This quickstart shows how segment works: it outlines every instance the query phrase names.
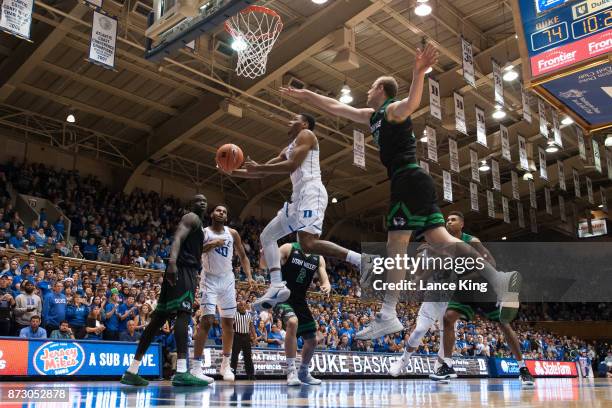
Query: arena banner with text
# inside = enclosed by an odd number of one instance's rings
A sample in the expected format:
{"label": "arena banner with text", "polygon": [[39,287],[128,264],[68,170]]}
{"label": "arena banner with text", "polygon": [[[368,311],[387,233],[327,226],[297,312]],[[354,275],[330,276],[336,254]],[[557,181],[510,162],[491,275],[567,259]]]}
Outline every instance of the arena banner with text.
{"label": "arena banner with text", "polygon": [[520,368],[516,360],[511,358],[489,358],[489,369],[490,377],[518,377]]}
{"label": "arena banner with text", "polygon": [[[310,369],[314,377],[353,377],[388,376],[391,364],[401,357],[401,353],[379,353],[340,351],[316,350],[310,364]],[[253,363],[257,377],[272,376],[286,376],[286,358],[283,350],[260,349],[252,349]],[[483,357],[473,358],[455,358],[453,366],[459,377],[488,377],[487,359]],[[428,375],[434,373],[435,355],[414,355],[411,359],[411,363],[403,370],[402,375],[415,377]],[[204,352],[204,373],[208,375],[216,375],[222,359],[221,348],[206,348]],[[243,358],[241,354],[237,368],[237,375],[245,375],[243,363]],[[298,356],[295,364],[300,364],[300,357]]]}
{"label": "arena banner with text", "polygon": [[90,42],[89,61],[109,69],[114,69],[115,64],[117,32],[118,23],[116,18],[111,17],[94,10],[93,16],[92,29]]}
{"label": "arena banner with text", "polygon": [[[116,342],[108,341],[32,339],[0,338],[0,377],[12,375],[49,376],[121,376],[129,366],[135,352],[137,343]],[[143,358],[139,374],[146,376],[161,376],[162,371],[161,358],[161,346],[157,343],[153,343]]]}
{"label": "arena banner with text", "polygon": [[30,40],[31,33],[32,17],[34,4],[34,0],[4,0],[2,3],[0,13],[0,30],[4,31],[19,38]]}
{"label": "arena banner with text", "polygon": [[575,362],[557,361],[529,360],[525,360],[525,363],[533,377],[577,377],[578,375]]}

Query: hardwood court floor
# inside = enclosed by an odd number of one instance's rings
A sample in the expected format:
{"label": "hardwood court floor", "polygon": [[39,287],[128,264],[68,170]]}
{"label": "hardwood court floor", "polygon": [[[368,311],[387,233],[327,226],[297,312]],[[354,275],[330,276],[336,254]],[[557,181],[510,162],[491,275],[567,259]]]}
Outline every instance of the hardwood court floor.
{"label": "hardwood court floor", "polygon": [[[447,384],[434,383],[427,379],[369,379],[365,380],[329,380],[318,386],[287,387],[284,381],[238,381],[234,383],[218,382],[206,388],[178,388],[165,381],[153,382],[145,389],[121,385],[117,382],[54,382],[0,383],[1,396],[0,406],[57,407],[258,407],[264,408],[285,407],[347,408],[352,407],[451,407],[455,408],[476,407],[612,407],[612,380],[600,379],[591,380],[569,379],[537,379],[534,388],[523,388],[517,379],[459,379]],[[55,387],[67,387],[70,391],[70,402],[47,404],[32,402],[20,404],[9,403],[7,399],[8,390],[23,386],[29,389],[51,389]]]}

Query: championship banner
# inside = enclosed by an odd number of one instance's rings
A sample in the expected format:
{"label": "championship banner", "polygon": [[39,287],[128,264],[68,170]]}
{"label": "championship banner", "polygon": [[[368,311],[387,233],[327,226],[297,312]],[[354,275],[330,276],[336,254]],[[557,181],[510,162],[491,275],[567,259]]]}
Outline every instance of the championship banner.
{"label": "championship banner", "polygon": [[501,105],[503,108],[504,104],[503,82],[502,80],[502,70],[500,66],[495,59],[491,59],[492,63],[494,84],[494,99],[495,103]]}
{"label": "championship banner", "polygon": [[544,188],[545,198],[545,203],[546,213],[550,215],[552,215],[552,214],[551,193],[550,188],[546,187]]}
{"label": "championship banner", "polygon": [[519,134],[517,136],[519,151],[520,167],[524,170],[529,171],[529,165],[526,146],[526,141],[524,137]]}
{"label": "championship banner", "polygon": [[[308,368],[313,376],[322,378],[337,377],[353,377],[388,376],[390,366],[401,357],[401,353],[386,353],[348,352],[323,350],[316,350]],[[255,371],[258,377],[264,378],[267,376],[286,377],[286,359],[284,350],[277,350],[253,348],[252,355]],[[471,358],[453,357],[453,366],[459,377],[488,377],[488,366],[486,358],[482,357]],[[410,357],[410,362],[402,372],[401,376],[422,377],[434,373],[434,367],[437,356],[433,355],[414,355]],[[216,369],[220,366],[222,358],[222,352],[220,348],[207,346],[204,350],[203,361],[203,370],[206,375],[212,375],[217,374]],[[241,352],[235,375],[246,375],[243,362],[243,356]],[[302,363],[299,354],[296,359],[296,365]]]}
{"label": "championship banner", "polygon": [[501,150],[501,154],[504,159],[510,162],[512,161],[511,156],[509,137],[508,131],[507,127],[502,124],[500,124],[500,128]]}
{"label": "championship banner", "polygon": [[540,178],[545,179],[543,180],[548,180],[546,154],[545,150],[540,146],[538,146],[539,164],[539,172]]}
{"label": "championship banner", "polygon": [[537,218],[536,209],[532,208],[530,208],[530,225],[531,231],[532,233],[536,233],[538,232],[537,223]]}
{"label": "championship banner", "polygon": [[579,154],[581,159],[586,162],[587,161],[586,152],[586,148],[583,134],[582,129],[577,126],[575,126],[577,139],[577,142],[579,150]]}
{"label": "championship banner", "polygon": [[430,104],[430,115],[442,121],[441,107],[440,90],[440,86],[439,82],[429,76],[429,82]]}
{"label": "championship banner", "polygon": [[103,14],[94,10],[90,43],[89,60],[94,63],[109,69],[114,69],[116,52],[117,26],[117,19]]}
{"label": "championship banner", "polygon": [[561,132],[560,128],[559,115],[558,111],[554,108],[552,111],[553,134],[554,143],[559,147],[562,148],[563,144]]}
{"label": "championship banner", "polygon": [[612,152],[610,148],[605,148],[606,154],[607,167],[608,179],[612,180]]}
{"label": "championship banner", "polygon": [[479,170],[478,153],[474,150],[470,149],[470,154],[471,172],[471,176],[472,180],[479,183],[480,181]]}
{"label": "championship banner", "polygon": [[578,374],[575,362],[557,361],[527,360],[525,360],[525,365],[529,370],[533,377],[577,377]]}
{"label": "championship banner", "polygon": [[428,174],[430,174],[429,165],[428,161],[420,160],[420,167]]}
{"label": "championship banner", "polygon": [[454,201],[453,200],[452,183],[451,175],[449,171],[443,170],[443,182],[444,200],[450,202]]}
{"label": "championship banner", "polygon": [[494,196],[493,191],[489,190],[486,191],[487,199],[487,213],[490,218],[495,218],[495,211]]}
{"label": "championship banner", "polygon": [[592,181],[590,177],[586,176],[587,193],[588,201],[590,204],[594,204],[594,198],[592,185]]}
{"label": "championship banner", "polygon": [[510,223],[509,206],[509,201],[507,197],[506,196],[502,196],[502,204],[503,218],[504,222],[509,224]]}
{"label": "championship banner", "polygon": [[604,190],[603,186],[600,186],[600,192],[601,200],[601,204],[604,210],[604,211],[608,211],[607,201],[605,189]]}
{"label": "championship banner", "polygon": [[564,222],[566,222],[567,221],[565,205],[565,200],[563,196],[561,195],[559,195],[559,203],[560,219]]}
{"label": "championship banner", "polygon": [[530,204],[531,208],[537,209],[537,200],[535,188],[535,184],[533,180],[529,180],[528,183],[529,188]]}
{"label": "championship banner", "polygon": [[449,150],[450,170],[456,173],[459,173],[460,171],[457,142],[454,138],[448,138]]}
{"label": "championship banner", "polygon": [[[136,351],[137,344],[124,342],[81,340],[61,340],[6,338],[0,338],[0,352],[2,363],[0,367],[0,377],[11,376],[121,376],[129,366]],[[139,373],[140,375],[158,377],[162,375],[162,356],[160,343],[153,343],[143,358]]]}
{"label": "championship banner", "polygon": [[511,176],[512,194],[512,198],[515,200],[520,200],[519,188],[518,175],[516,171],[511,171]]}
{"label": "championship banner", "polygon": [[578,198],[582,197],[581,196],[581,191],[579,181],[579,175],[578,171],[574,168],[572,170],[573,175],[573,179],[575,196]]}
{"label": "championship banner", "polygon": [[596,170],[601,174],[602,172],[601,158],[600,153],[599,146],[596,140],[593,137],[592,141],[593,151],[594,162]]}
{"label": "championship banner", "polygon": [[2,3],[0,13],[0,30],[15,36],[29,41],[31,36],[31,28],[34,0],[3,0]]}
{"label": "championship banner", "polygon": [[476,124],[477,142],[483,146],[487,148],[486,124],[485,123],[485,111],[481,108],[479,106],[475,106],[476,118]]}
{"label": "championship banner", "polygon": [[85,0],[86,4],[88,4],[95,8],[102,8],[103,0]]}
{"label": "championship banner", "polygon": [[471,210],[476,212],[480,211],[479,210],[478,187],[476,183],[472,182],[470,182],[470,194]]}
{"label": "championship banner", "polygon": [[461,37],[462,47],[462,59],[463,75],[466,82],[470,85],[476,88],[475,75],[473,55],[473,51],[471,43],[466,40],[465,38]]}
{"label": "championship banner", "polygon": [[426,126],[427,141],[428,153],[428,159],[434,162],[438,162],[437,146],[437,142],[436,131],[434,127]]}
{"label": "championship banner", "polygon": [[522,106],[523,112],[522,114],[525,121],[531,124],[532,123],[532,119],[530,103],[530,96],[529,91],[528,91],[523,87],[521,88]]}
{"label": "championship banner", "polygon": [[499,163],[496,159],[491,159],[492,178],[493,182],[493,189],[497,191],[501,191],[501,185],[500,174]]}
{"label": "championship banner", "polygon": [[518,223],[520,228],[525,228],[525,221],[524,214],[524,210],[522,202],[518,201],[517,203],[517,207]]}
{"label": "championship banner", "polygon": [[365,155],[365,141],[364,134],[358,130],[353,130],[353,151],[354,155],[353,160],[353,165],[360,168],[365,170],[366,166]]}
{"label": "championship banner", "polygon": [[557,160],[558,170],[559,188],[564,191],[567,191],[567,188],[565,178],[564,165],[563,161],[559,160]]}
{"label": "championship banner", "polygon": [[541,98],[536,98],[538,99],[538,103],[539,125],[539,130],[541,135],[547,139],[548,137],[548,122],[546,116],[546,106],[544,102]]}
{"label": "championship banner", "polygon": [[464,99],[462,95],[454,91],[455,114],[456,130],[466,135],[467,135],[467,130],[465,116]]}
{"label": "championship banner", "polygon": [[587,238],[606,235],[608,234],[607,228],[607,224],[606,219],[594,219],[590,221],[590,224],[586,221],[578,223],[578,238]]}

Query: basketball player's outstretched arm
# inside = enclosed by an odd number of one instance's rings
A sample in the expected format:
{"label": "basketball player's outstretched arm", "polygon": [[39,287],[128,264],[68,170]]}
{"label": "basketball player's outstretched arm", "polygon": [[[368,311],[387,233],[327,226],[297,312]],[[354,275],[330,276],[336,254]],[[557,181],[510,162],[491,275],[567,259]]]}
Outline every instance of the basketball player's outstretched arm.
{"label": "basketball player's outstretched arm", "polygon": [[234,240],[234,248],[240,260],[241,265],[247,277],[247,281],[250,286],[254,284],[254,280],[253,280],[251,271],[250,262],[248,257],[245,252],[240,236],[236,230],[230,228],[229,230]]}
{"label": "basketball player's outstretched arm", "polygon": [[317,143],[316,137],[312,131],[308,130],[302,130],[295,139],[295,146],[291,158],[285,158],[285,160],[271,164],[259,164],[252,161],[247,161],[245,164],[247,171],[256,174],[284,174],[293,172],[300,166],[305,159],[308,153]]}
{"label": "basketball player's outstretched arm", "polygon": [[177,278],[176,274],[177,270],[177,260],[181,245],[192,229],[196,227],[199,223],[198,216],[193,213],[188,213],[183,216],[178,226],[173,238],[168,265],[164,277],[170,285],[174,286]]}
{"label": "basketball player's outstretched arm", "polygon": [[428,68],[437,63],[438,57],[438,53],[432,45],[428,44],[424,50],[417,49],[413,73],[413,77],[408,97],[396,102],[390,104],[386,110],[387,118],[394,122],[403,122],[420,106],[423,90],[425,72]]}
{"label": "basketball player's outstretched arm", "polygon": [[331,291],[331,285],[326,270],[326,264],[324,258],[321,256],[319,256],[319,266],[317,274],[319,278],[321,291],[327,296]]}
{"label": "basketball player's outstretched arm", "polygon": [[[218,170],[222,173],[226,175],[236,177],[248,179],[253,179],[262,178],[266,175],[262,173],[250,173],[244,168],[237,169],[231,172],[224,172],[221,168],[217,166]],[[265,164],[273,164],[281,162],[286,160],[285,153],[286,148],[281,151],[279,155],[274,157],[266,162]],[[246,162],[255,162],[247,157]]]}
{"label": "basketball player's outstretched arm", "polygon": [[368,124],[371,116],[374,110],[370,108],[363,108],[359,109],[343,103],[335,99],[321,95],[305,89],[298,89],[281,87],[281,92],[286,95],[318,107],[331,114],[342,117],[361,124]]}

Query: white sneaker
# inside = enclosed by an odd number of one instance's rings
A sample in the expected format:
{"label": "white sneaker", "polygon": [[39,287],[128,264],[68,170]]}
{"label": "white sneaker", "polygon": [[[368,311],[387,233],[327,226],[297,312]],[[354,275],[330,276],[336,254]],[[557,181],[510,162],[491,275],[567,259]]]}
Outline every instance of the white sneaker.
{"label": "white sneaker", "polygon": [[360,274],[360,288],[364,289],[372,287],[372,283],[376,274],[373,273],[374,261],[378,256],[376,255],[362,254],[362,258]]}
{"label": "white sneaker", "polygon": [[255,310],[269,309],[274,307],[278,304],[286,301],[290,297],[291,292],[286,286],[286,282],[282,282],[279,284],[273,285],[268,289],[264,295],[256,300],[253,304]]}
{"label": "white sneaker", "polygon": [[318,385],[322,383],[321,379],[314,378],[307,369],[305,370],[299,370],[298,373],[298,377],[300,381],[304,384],[311,385]]}
{"label": "white sneaker", "polygon": [[394,377],[398,377],[401,373],[402,370],[407,367],[410,361],[411,353],[409,356],[405,353],[403,353],[401,358],[392,363],[389,370],[389,374]]}
{"label": "white sneaker", "polygon": [[198,367],[193,367],[189,370],[191,374],[199,379],[206,381],[210,384],[214,383],[214,378],[207,376],[203,373],[202,367]]}
{"label": "white sneaker", "polygon": [[235,376],[229,364],[229,362],[226,363],[222,362],[220,370],[220,374],[222,375],[224,381],[231,381],[231,382],[235,381]]}
{"label": "white sneaker", "polygon": [[355,334],[355,339],[360,340],[372,340],[380,337],[386,335],[399,332],[403,330],[404,328],[402,324],[396,316],[384,320],[380,314],[370,324],[360,331]]}
{"label": "white sneaker", "polygon": [[497,293],[497,297],[499,301],[499,305],[500,315],[499,319],[501,323],[511,323],[515,318],[518,312],[520,306],[519,297],[522,281],[522,277],[520,273],[516,271],[503,273],[503,278],[505,278],[505,282],[501,286],[500,293]]}
{"label": "white sneaker", "polygon": [[287,385],[290,386],[297,386],[301,385],[301,382],[295,369],[291,370],[289,370],[287,374]]}

